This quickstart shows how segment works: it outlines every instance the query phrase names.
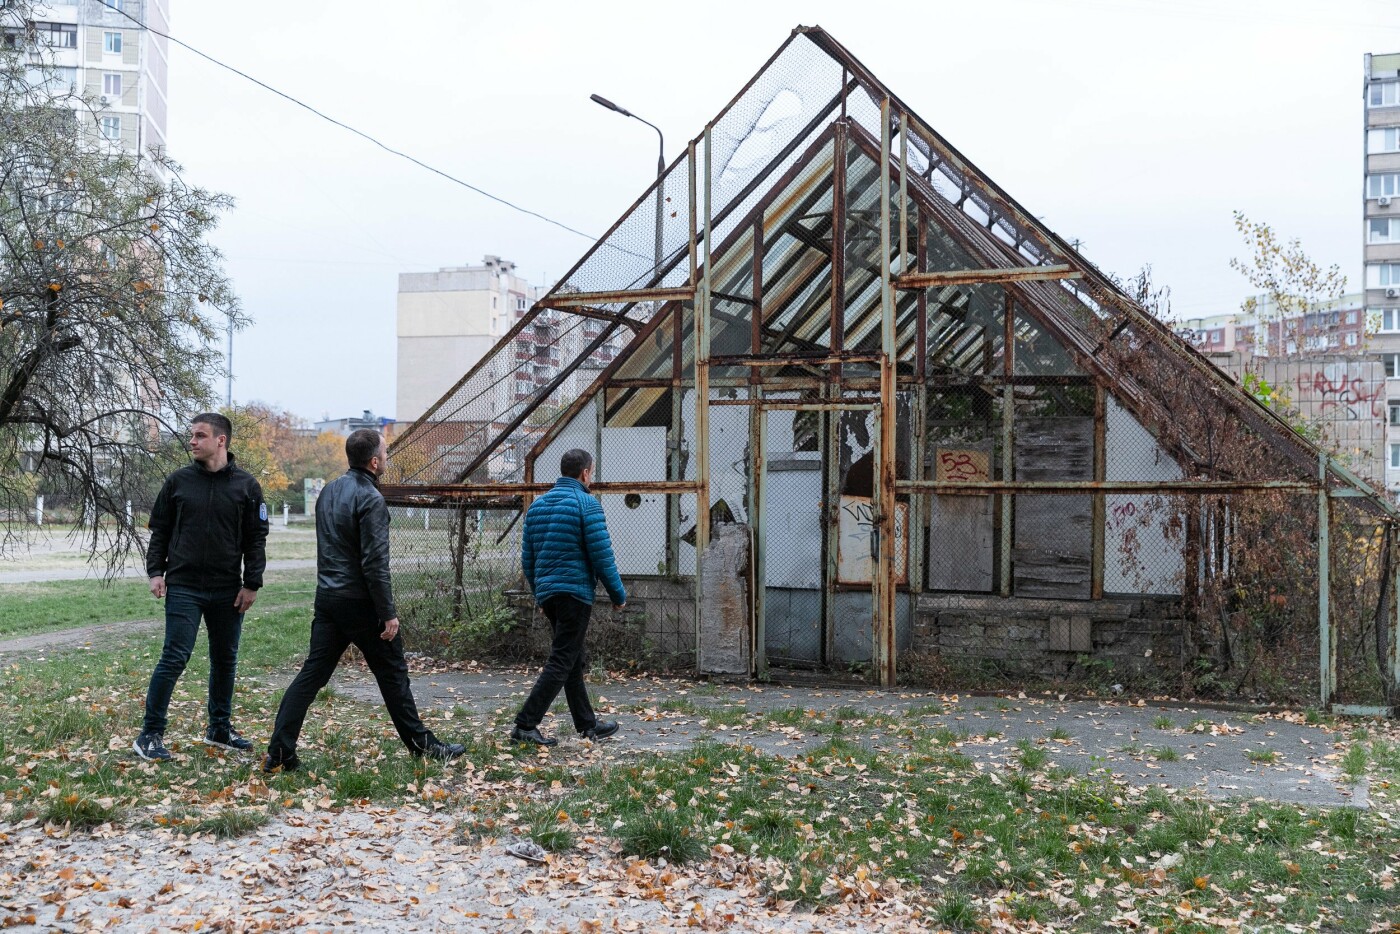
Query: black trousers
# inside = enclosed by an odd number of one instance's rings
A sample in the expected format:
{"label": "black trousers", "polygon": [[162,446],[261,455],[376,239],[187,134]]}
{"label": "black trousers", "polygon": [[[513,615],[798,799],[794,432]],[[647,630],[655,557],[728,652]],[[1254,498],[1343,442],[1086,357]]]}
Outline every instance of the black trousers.
{"label": "black trousers", "polygon": [[551,652],[531,692],[515,720],[517,726],[525,730],[537,728],[562,688],[565,693],[575,729],[581,733],[595,727],[597,722],[584,681],[586,661],[585,640],[593,606],[566,595],[556,595],[546,599],[541,605],[554,630]]}
{"label": "black trousers", "polygon": [[329,680],[347,647],[352,643],[359,648],[375,677],[387,709],[401,740],[411,751],[423,752],[435,738],[421,721],[411,689],[401,635],[388,642],[382,639],[383,626],[371,600],[337,598],[317,592],[315,599],[308,658],[282,698],[268,752],[274,762],[293,756],[308,708]]}

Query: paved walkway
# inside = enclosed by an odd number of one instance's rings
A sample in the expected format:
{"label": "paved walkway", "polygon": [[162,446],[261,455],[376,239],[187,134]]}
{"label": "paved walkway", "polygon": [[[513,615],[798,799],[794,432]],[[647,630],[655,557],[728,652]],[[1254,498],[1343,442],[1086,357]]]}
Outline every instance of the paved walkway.
{"label": "paved walkway", "polygon": [[[958,750],[986,769],[1002,769],[1021,753],[1015,743],[1023,738],[1044,746],[1054,764],[1083,772],[1106,767],[1129,783],[1187,788],[1220,798],[1258,798],[1314,806],[1369,806],[1365,782],[1348,783],[1337,766],[1342,736],[1327,729],[1288,720],[1183,706],[1165,708],[1104,701],[1059,700],[1055,697],[982,697],[799,687],[725,685],[681,680],[629,679],[592,685],[601,711],[620,720],[623,729],[613,743],[642,752],[673,752],[699,740],[744,743],[774,754],[795,755],[829,740],[837,718],[842,736],[875,749],[908,750],[910,738],[862,720],[862,714],[884,714],[929,734],[945,729],[958,736]],[[421,709],[461,714],[464,730],[506,730],[533,681],[534,671],[487,670],[480,672],[415,674],[414,689]],[[364,669],[345,667],[336,675],[335,688],[365,702],[380,703],[377,685]],[[559,734],[562,744],[576,742],[562,699],[543,729]],[[1276,754],[1273,763],[1251,762],[1246,753]]]}

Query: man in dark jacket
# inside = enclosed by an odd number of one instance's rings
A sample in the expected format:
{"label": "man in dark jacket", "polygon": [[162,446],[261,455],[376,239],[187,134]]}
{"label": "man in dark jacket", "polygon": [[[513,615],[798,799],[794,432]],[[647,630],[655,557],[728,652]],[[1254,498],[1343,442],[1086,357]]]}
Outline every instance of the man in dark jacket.
{"label": "man in dark jacket", "polygon": [[253,748],[230,724],[237,656],[243,615],[253,604],[263,582],[268,515],[258,480],[237,465],[229,446],[232,430],[231,421],[216,412],[197,415],[192,422],[189,446],[193,462],[171,474],[165,481],[152,508],[148,524],[151,533],[146,558],[151,594],[166,601],[165,642],[148,687],[142,731],[132,745],[138,756],[151,762],[171,759],[163,741],[171,695],[191,656],[202,615],[209,635],[208,723],[203,742],[240,751]]}
{"label": "man in dark jacket", "polygon": [[316,501],[317,551],[317,583],[308,657],[282,699],[263,771],[295,771],[301,765],[295,749],[308,707],[329,680],[346,648],[352,643],[359,648],[374,675],[400,739],[413,755],[449,760],[465,752],[463,745],[442,743],[421,722],[412,693],[391,585],[389,549],[389,512],[377,484],[387,464],[386,445],[378,432],[359,428],[345,441],[349,471],[326,485]]}
{"label": "man in dark jacket", "polygon": [[575,728],[584,738],[597,739],[613,735],[618,729],[617,721],[598,721],[590,704],[584,677],[586,654],[584,645],[597,583],[601,581],[616,609],[624,608],[627,594],[618,572],[601,505],[587,492],[593,471],[593,458],[588,452],[574,448],[561,458],[561,475],[553,488],[534,502],[526,514],[522,545],[522,567],[537,604],[542,607],[553,628],[552,650],[537,681],[516,718],[512,740],[552,747],[558,740],[544,737],[537,728],[560,690],[564,690]]}

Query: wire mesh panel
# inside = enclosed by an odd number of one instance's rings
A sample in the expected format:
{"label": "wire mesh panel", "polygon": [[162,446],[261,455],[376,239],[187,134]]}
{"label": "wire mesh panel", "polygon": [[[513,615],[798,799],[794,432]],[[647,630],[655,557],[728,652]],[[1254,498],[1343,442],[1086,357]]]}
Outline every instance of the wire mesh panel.
{"label": "wire mesh panel", "polygon": [[[823,659],[823,544],[824,540],[823,511],[825,474],[819,412],[786,410],[760,410],[764,435],[764,488],[762,504],[762,527],[765,645],[770,663],[782,664],[796,662],[815,664]],[[795,395],[780,396],[795,402]]]}
{"label": "wire mesh panel", "polygon": [[1336,702],[1367,707],[1393,706],[1397,703],[1395,663],[1392,644],[1396,629],[1394,585],[1396,568],[1394,533],[1373,515],[1344,499],[1334,500],[1329,517],[1330,622],[1334,633],[1329,649],[1336,669]]}

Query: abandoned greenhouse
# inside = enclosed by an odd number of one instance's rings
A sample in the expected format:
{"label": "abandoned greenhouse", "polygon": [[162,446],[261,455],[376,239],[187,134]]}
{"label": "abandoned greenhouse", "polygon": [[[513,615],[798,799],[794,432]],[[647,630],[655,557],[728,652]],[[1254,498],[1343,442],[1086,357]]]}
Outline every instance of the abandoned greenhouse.
{"label": "abandoned greenhouse", "polygon": [[423,528],[396,518],[396,581],[410,618],[462,619],[487,591],[520,617],[497,627],[524,652],[541,638],[518,576],[519,513],[554,481],[563,451],[582,447],[596,457],[595,484],[633,600],[619,621],[641,662],[744,677],[783,668],[858,669],[882,687],[916,675],[921,660],[967,676],[1042,681],[1107,670],[1118,681],[1213,693],[1389,707],[1397,696],[1395,509],[1389,501],[1232,381],[975,167],[821,28],[800,27],[662,175],[483,359],[393,443],[384,494],[401,510],[423,510]]}

